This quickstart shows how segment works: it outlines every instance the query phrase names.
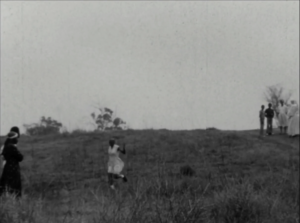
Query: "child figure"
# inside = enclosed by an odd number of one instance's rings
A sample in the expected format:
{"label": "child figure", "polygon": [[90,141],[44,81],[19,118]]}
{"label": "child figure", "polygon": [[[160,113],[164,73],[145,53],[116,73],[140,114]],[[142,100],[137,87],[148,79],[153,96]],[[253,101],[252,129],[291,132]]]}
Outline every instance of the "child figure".
{"label": "child figure", "polygon": [[113,190],[115,189],[114,184],[114,179],[117,179],[122,178],[124,182],[127,182],[127,179],[121,172],[124,166],[124,162],[119,158],[119,154],[120,152],[124,154],[126,153],[125,148],[125,143],[122,150],[119,146],[115,144],[115,139],[111,139],[110,141],[109,139],[109,144],[108,153],[109,157],[108,164],[108,181],[110,186]]}
{"label": "child figure", "polygon": [[268,109],[265,110],[265,116],[267,119],[267,133],[268,135],[272,135],[273,133],[272,134],[273,129],[273,125],[274,111],[272,108],[272,104],[270,102],[268,105]]}
{"label": "child figure", "polygon": [[265,107],[263,104],[261,107],[261,110],[259,112],[260,126],[260,135],[263,136],[264,134],[264,125],[265,115],[264,111]]}

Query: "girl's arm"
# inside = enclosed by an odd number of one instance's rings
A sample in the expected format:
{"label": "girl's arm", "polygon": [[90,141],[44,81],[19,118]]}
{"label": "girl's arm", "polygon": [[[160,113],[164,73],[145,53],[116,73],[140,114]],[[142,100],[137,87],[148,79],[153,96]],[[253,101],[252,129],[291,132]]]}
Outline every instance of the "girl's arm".
{"label": "girl's arm", "polygon": [[15,156],[15,157],[19,163],[20,162],[23,160],[23,155],[19,152],[17,148],[16,149],[15,153],[16,151]]}
{"label": "girl's arm", "polygon": [[125,146],[126,144],[124,142],[123,147],[124,148],[119,147],[118,149],[121,153],[126,154]]}

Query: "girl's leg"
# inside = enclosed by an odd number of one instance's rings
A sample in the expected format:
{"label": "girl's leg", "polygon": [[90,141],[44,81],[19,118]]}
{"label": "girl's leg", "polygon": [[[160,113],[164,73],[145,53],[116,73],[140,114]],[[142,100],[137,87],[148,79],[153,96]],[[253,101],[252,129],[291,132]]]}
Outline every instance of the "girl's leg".
{"label": "girl's leg", "polygon": [[287,126],[285,126],[284,129],[284,134],[288,133],[287,132]]}
{"label": "girl's leg", "polygon": [[113,174],[112,173],[108,173],[108,182],[110,186],[113,186]]}
{"label": "girl's leg", "polygon": [[121,174],[114,174],[114,178],[117,179],[121,178],[121,180],[122,178],[124,182],[127,182],[127,179],[125,175]]}

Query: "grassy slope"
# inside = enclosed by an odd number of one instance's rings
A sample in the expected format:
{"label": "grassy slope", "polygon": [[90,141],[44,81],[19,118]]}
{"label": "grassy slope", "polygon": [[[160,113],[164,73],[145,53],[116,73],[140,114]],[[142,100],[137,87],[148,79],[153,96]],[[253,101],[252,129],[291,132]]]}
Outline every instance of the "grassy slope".
{"label": "grassy slope", "polygon": [[[258,131],[243,131],[239,132],[211,130],[180,131],[154,130],[145,130],[141,131],[122,131],[110,133],[88,133],[41,137],[21,137],[19,147],[25,158],[21,165],[23,177],[23,187],[25,195],[19,203],[10,198],[4,198],[0,205],[0,223],[7,222],[75,222],[220,222],[273,222],[299,222],[299,138],[292,139],[278,135],[261,139],[257,135]],[[109,190],[106,177],[107,143],[111,136],[117,137],[120,144],[127,143],[127,154],[121,158],[127,163],[124,172],[128,177],[129,183],[118,182],[118,190],[114,192]],[[179,168],[188,163],[196,172],[195,177],[180,176]]]}

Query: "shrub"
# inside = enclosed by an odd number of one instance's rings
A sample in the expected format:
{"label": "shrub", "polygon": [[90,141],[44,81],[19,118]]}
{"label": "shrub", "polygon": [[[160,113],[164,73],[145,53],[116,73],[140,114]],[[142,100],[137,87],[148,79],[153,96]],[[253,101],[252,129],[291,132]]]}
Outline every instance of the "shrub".
{"label": "shrub", "polygon": [[264,194],[259,194],[255,192],[250,184],[245,183],[240,185],[231,185],[230,188],[224,190],[219,193],[215,193],[214,199],[215,203],[212,208],[210,218],[215,220],[215,222],[234,223],[232,222],[240,223],[261,222],[268,216],[264,216],[269,213],[269,206],[267,202],[263,200]]}
{"label": "shrub", "polygon": [[24,126],[26,130],[26,134],[30,135],[31,136],[47,135],[52,134],[57,134],[59,133],[61,128],[62,128],[62,123],[59,122],[55,120],[50,117],[46,118],[43,116],[40,121],[39,123],[29,124],[31,125],[25,124]]}
{"label": "shrub", "polygon": [[184,176],[194,176],[195,174],[195,170],[191,167],[189,165],[185,165],[185,166],[180,167],[180,174]]}

